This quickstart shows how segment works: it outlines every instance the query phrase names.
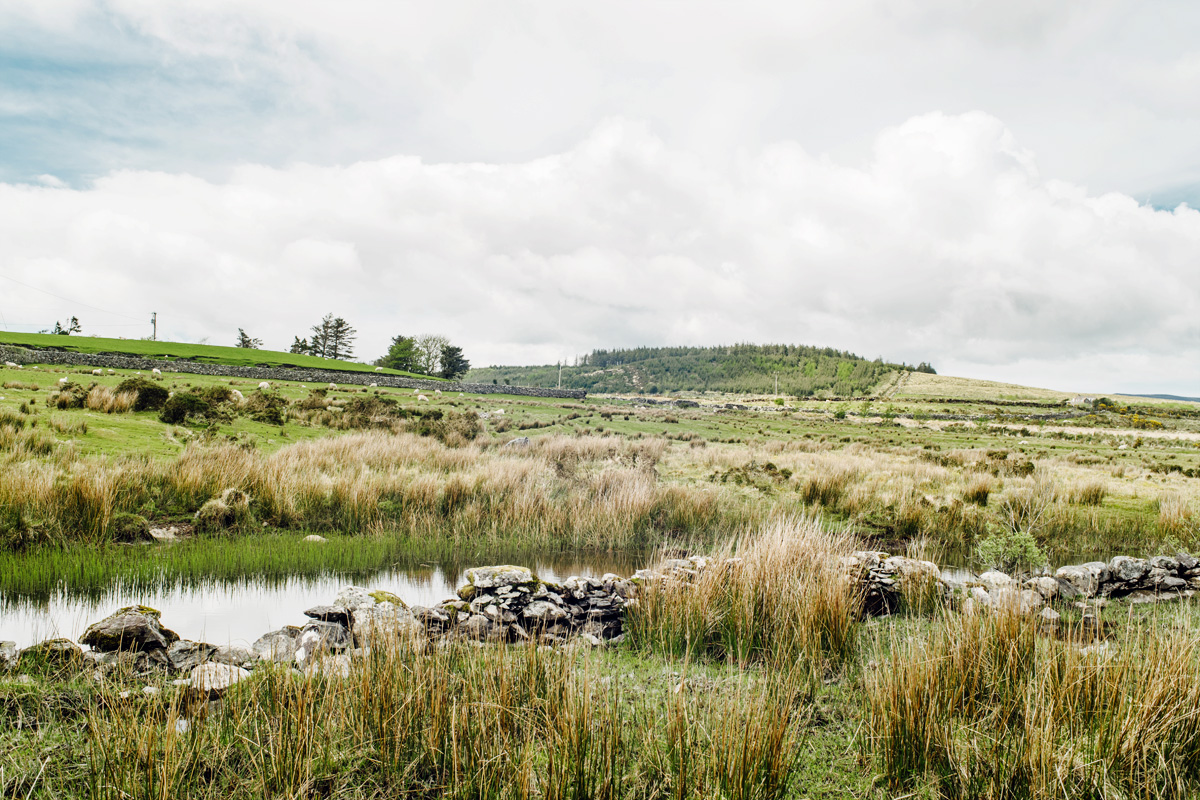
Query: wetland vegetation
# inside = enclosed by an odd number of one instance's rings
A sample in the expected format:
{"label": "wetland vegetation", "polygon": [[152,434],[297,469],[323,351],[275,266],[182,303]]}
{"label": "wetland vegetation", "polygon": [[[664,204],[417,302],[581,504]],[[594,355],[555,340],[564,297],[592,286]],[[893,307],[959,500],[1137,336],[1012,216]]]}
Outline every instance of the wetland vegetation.
{"label": "wetland vegetation", "polygon": [[[852,549],[871,547],[969,566],[1026,569],[1120,553],[1141,556],[1200,548],[1200,406],[1122,397],[1075,401],[1071,395],[913,373],[889,376],[872,400],[840,401],[696,393],[677,397],[700,405],[647,405],[617,396],[576,401],[498,396],[418,395],[397,389],[257,383],[168,373],[160,386],[201,400],[172,422],[119,389],[133,375],[46,367],[3,371],[0,408],[0,599],[42,601],[55,591],[96,592],[108,585],[336,573],[355,581],[383,563],[464,567],[563,553],[616,553],[644,561],[685,551],[742,557],[741,578],[648,589],[629,618],[626,641],[600,650],[454,646],[375,648],[345,676],[265,668],[202,708],[165,678],[116,671],[97,681],[81,663],[33,653],[0,678],[0,797],[181,797],[846,797],[1190,797],[1200,791],[1200,617],[1194,604],[1094,609],[1108,625],[1102,637],[1047,636],[1036,619],[1004,614],[966,616],[921,602],[896,617],[863,619],[849,586],[830,565]],[[1066,606],[1062,629],[1083,626],[1082,610]],[[170,528],[181,541],[157,542],[148,533]]]}

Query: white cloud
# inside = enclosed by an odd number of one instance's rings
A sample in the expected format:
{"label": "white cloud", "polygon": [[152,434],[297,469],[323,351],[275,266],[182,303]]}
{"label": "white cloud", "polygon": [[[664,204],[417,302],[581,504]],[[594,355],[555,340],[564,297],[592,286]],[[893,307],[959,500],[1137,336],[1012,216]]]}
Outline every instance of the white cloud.
{"label": "white cloud", "polygon": [[[328,311],[345,317],[360,330],[359,356],[376,357],[393,334],[440,331],[462,346],[475,364],[549,362],[598,347],[650,344],[779,341],[829,345],[893,359],[926,360],[959,373],[1084,390],[1157,390],[1200,395],[1200,270],[1200,211],[1155,211],[1119,194],[1092,195],[1076,185],[1042,178],[1033,157],[995,117],[978,113],[921,115],[877,135],[869,160],[851,167],[809,153],[794,141],[740,151],[736,158],[706,158],[666,144],[641,124],[613,118],[560,154],[510,164],[427,163],[407,155],[344,166],[241,167],[222,183],[184,175],[131,171],[112,173],[87,190],[0,184],[0,239],[6,242],[6,276],[140,319],[158,310],[161,335],[232,343],[238,326],[282,349]],[[144,335],[145,330],[95,327],[129,323],[4,282],[0,310],[9,321],[36,307],[47,325],[74,313],[92,333]]]}

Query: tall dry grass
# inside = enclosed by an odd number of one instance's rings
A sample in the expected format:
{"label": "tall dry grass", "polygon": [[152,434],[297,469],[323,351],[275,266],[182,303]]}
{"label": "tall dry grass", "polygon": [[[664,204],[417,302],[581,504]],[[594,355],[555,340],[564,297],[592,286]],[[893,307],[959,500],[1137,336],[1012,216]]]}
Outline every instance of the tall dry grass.
{"label": "tall dry grass", "polygon": [[[103,541],[113,514],[150,508],[169,513],[192,513],[229,487],[251,495],[251,520],[283,527],[299,526],[351,532],[399,529],[416,535],[491,541],[509,537],[516,543],[582,548],[651,548],[668,538],[683,541],[735,529],[761,520],[767,512],[735,498],[726,502],[720,488],[673,486],[660,481],[654,467],[666,446],[660,442],[548,437],[529,448],[449,447],[429,437],[373,431],[298,443],[269,455],[231,445],[189,446],[178,458],[164,462],[132,457],[40,461],[36,469],[0,472],[0,504],[10,505],[55,538]],[[16,440],[29,434],[5,427],[0,435]]]}
{"label": "tall dry grass", "polygon": [[868,742],[889,785],[895,790],[932,782],[941,796],[981,798],[1188,797],[1200,789],[1200,645],[1193,633],[1169,626],[1131,624],[1114,639],[1099,646],[1067,636],[1064,641],[1039,634],[1037,622],[1011,614],[945,617],[927,633],[882,637],[876,644],[875,668],[865,675]]}
{"label": "tall dry grass", "polygon": [[795,769],[805,713],[801,686],[790,673],[736,675],[722,685],[699,691],[684,682],[627,678],[600,659],[558,649],[453,646],[427,649],[398,642],[347,664],[326,660],[307,674],[264,667],[228,692],[217,710],[186,699],[132,701],[113,695],[88,717],[90,791],[93,798],[422,796],[456,798],[578,798],[675,797],[777,798],[786,795]]}
{"label": "tall dry grass", "polygon": [[854,652],[861,606],[857,586],[847,578],[841,559],[855,549],[855,539],[843,530],[833,530],[810,518],[779,519],[726,545],[694,579],[653,580],[642,586],[636,605],[626,611],[626,629],[635,648],[680,656],[712,656],[744,663],[758,659],[784,665],[800,660],[817,667],[843,662]]}

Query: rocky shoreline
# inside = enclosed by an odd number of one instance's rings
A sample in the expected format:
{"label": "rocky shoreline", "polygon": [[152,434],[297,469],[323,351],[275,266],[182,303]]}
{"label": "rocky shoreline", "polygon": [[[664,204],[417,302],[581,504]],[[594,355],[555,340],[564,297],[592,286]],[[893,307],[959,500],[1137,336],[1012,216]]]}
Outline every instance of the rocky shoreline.
{"label": "rocky shoreline", "polygon": [[[95,669],[97,676],[115,668],[145,675],[168,673],[182,676],[174,682],[198,695],[214,697],[265,662],[301,670],[347,675],[353,659],[388,641],[436,643],[453,641],[525,643],[551,647],[601,647],[623,641],[625,611],[636,606],[641,588],[655,581],[691,581],[708,569],[736,569],[740,560],[696,557],[669,560],[631,576],[571,577],[561,583],[544,582],[523,566],[496,566],[468,569],[456,596],[431,607],[411,606],[390,592],[346,587],[330,603],[305,610],[306,622],[265,633],[248,648],[184,640],[162,624],[159,611],[143,606],[125,607],[88,627],[79,642],[54,638],[19,651],[13,642],[0,642],[0,670],[19,671],[32,663],[73,664]],[[887,615],[917,601],[934,600],[967,614],[988,610],[1040,616],[1043,624],[1058,624],[1054,604],[1074,604],[1084,610],[1084,619],[1110,600],[1140,603],[1193,597],[1200,588],[1200,560],[1186,553],[1143,559],[1119,556],[1108,561],[1061,567],[1052,575],[1015,577],[991,570],[966,581],[942,572],[935,563],[872,551],[858,551],[840,559],[847,578],[857,586],[865,615]]]}

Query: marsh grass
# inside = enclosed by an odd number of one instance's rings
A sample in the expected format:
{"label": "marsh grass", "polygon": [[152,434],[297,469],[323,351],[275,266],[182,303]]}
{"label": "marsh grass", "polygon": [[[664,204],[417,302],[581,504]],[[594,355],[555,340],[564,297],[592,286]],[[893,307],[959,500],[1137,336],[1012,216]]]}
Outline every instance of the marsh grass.
{"label": "marsh grass", "polygon": [[329,661],[305,674],[282,668],[263,667],[228,691],[217,709],[189,701],[185,693],[166,698],[121,698],[113,686],[88,716],[88,793],[92,798],[255,797],[376,797],[406,795],[466,798],[783,797],[791,784],[805,720],[804,689],[792,673],[738,673],[701,692],[689,680],[625,679],[610,659],[577,651],[455,645],[430,649],[398,641],[335,669]]}
{"label": "marsh grass", "polygon": [[854,549],[855,541],[847,532],[832,530],[811,519],[781,518],[726,545],[694,579],[654,580],[642,586],[636,605],[627,611],[626,626],[634,646],[645,651],[693,657],[707,656],[742,663],[757,661],[785,664],[802,660],[819,671],[847,660],[854,652],[861,599],[843,571],[841,559]]}
{"label": "marsh grass", "polygon": [[1104,646],[1081,647],[1078,638],[1041,636],[1035,621],[1008,614],[944,617],[924,634],[882,632],[874,644],[876,667],[865,674],[867,741],[888,784],[894,790],[930,782],[941,796],[993,798],[1139,797],[1160,798],[1191,796],[1200,786],[1200,648],[1194,633],[1175,626],[1130,623]]}

